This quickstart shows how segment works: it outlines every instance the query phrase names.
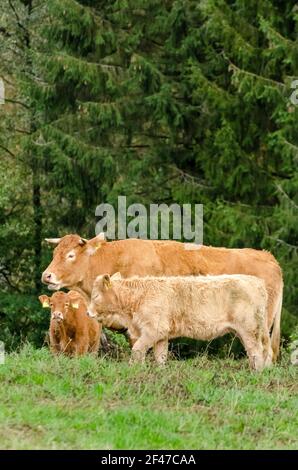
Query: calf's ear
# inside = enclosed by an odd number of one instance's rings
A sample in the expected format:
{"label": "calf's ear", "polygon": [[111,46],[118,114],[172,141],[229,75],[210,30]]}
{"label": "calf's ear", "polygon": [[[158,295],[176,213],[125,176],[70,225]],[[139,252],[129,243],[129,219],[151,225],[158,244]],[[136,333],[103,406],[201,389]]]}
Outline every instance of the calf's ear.
{"label": "calf's ear", "polygon": [[67,304],[71,306],[72,308],[77,309],[79,308],[79,306],[81,298],[80,294],[77,292],[72,290],[67,293]]}
{"label": "calf's ear", "polygon": [[40,295],[39,298],[40,303],[41,303],[43,308],[50,308],[50,300],[48,296],[46,295]]}
{"label": "calf's ear", "polygon": [[122,276],[120,272],[118,272],[114,273],[111,277],[111,281],[117,280],[121,280],[122,278]]}
{"label": "calf's ear", "polygon": [[111,288],[112,287],[111,278],[109,274],[105,274],[105,276],[104,274],[102,279],[103,283],[103,286],[107,289]]}

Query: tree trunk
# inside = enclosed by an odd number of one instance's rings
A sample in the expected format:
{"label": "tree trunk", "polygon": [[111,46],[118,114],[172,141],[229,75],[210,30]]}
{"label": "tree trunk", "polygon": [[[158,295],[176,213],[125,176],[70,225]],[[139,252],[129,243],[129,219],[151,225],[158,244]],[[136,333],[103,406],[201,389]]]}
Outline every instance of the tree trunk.
{"label": "tree trunk", "polygon": [[41,265],[42,243],[42,214],[41,195],[41,191],[39,177],[38,173],[33,169],[33,200],[32,198],[33,206],[34,234],[34,272],[34,282],[35,288],[38,293],[41,287]]}

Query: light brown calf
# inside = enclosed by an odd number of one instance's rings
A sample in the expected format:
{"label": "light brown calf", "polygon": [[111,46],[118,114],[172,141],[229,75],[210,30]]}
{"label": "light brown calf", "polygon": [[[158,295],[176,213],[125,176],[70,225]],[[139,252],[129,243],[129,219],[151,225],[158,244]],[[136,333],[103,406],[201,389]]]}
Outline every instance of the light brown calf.
{"label": "light brown calf", "polygon": [[154,277],[119,279],[119,272],[113,276],[103,275],[97,277],[92,292],[91,302],[88,308],[88,316],[95,316],[107,327],[116,324],[120,327],[127,328],[133,343],[132,360],[143,361],[149,348],[153,346],[156,362],[163,363],[166,359],[169,339],[183,336],[203,340],[211,340],[230,332],[235,332],[244,345],[252,369],[259,370],[272,362],[272,352],[266,319],[267,295],[264,281],[256,277],[244,275],[230,275],[198,277]]}
{"label": "light brown calf", "polygon": [[89,318],[86,314],[87,310],[87,306],[85,301],[80,294],[74,291],[67,292],[69,293],[57,292],[50,297],[43,295],[38,297],[44,308],[51,308],[51,317],[49,334],[50,338],[50,349],[54,354],[63,353],[71,356],[82,355],[88,352],[96,353],[98,351],[101,331],[101,326],[95,319]]}

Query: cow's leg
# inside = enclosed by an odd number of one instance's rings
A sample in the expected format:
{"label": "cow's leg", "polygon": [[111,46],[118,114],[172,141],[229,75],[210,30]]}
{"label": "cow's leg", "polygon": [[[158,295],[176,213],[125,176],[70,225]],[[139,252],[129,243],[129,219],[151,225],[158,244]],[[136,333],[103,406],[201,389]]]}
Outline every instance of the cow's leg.
{"label": "cow's leg", "polygon": [[257,325],[256,329],[257,333],[257,339],[261,340],[263,351],[263,355],[264,367],[268,367],[272,364],[273,354],[267,321],[267,310],[266,306],[262,307],[259,307],[256,312],[255,317],[257,320]]}
{"label": "cow's leg", "polygon": [[264,363],[265,367],[268,367],[272,365],[273,359],[273,351],[271,346],[271,342],[267,326],[266,324],[262,335],[263,355]]}
{"label": "cow's leg", "polygon": [[157,363],[162,365],[163,363],[164,365],[167,359],[168,349],[168,339],[163,339],[165,340],[161,340],[154,344],[153,348],[154,352],[154,356]]}
{"label": "cow's leg", "polygon": [[132,348],[132,352],[131,356],[130,363],[139,362],[144,362],[147,351],[154,345],[155,341],[155,339],[149,334],[143,333],[136,341],[133,346]]}

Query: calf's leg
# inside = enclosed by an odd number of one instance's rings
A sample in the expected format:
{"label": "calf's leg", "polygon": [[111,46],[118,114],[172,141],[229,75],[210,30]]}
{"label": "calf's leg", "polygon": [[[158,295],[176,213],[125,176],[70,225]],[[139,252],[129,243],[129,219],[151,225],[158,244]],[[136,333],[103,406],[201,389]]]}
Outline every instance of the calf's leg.
{"label": "calf's leg", "polygon": [[165,364],[166,360],[167,360],[168,350],[168,340],[166,339],[162,340],[161,340],[154,344],[153,348],[154,354],[155,359],[158,364]]}
{"label": "calf's leg", "polygon": [[54,328],[53,327],[53,331],[51,327],[49,334],[50,346],[50,350],[52,354],[59,354],[61,351],[61,347],[60,343],[61,339],[53,332]]}
{"label": "calf's leg", "polygon": [[147,351],[154,345],[155,341],[155,340],[150,334],[142,333],[140,337],[137,339],[132,348],[132,352],[131,356],[130,363],[139,362],[144,362]]}
{"label": "calf's leg", "polygon": [[80,339],[82,340],[77,340],[76,345],[75,343],[74,354],[76,356],[78,356],[86,354],[88,351],[88,340],[85,338]]}

